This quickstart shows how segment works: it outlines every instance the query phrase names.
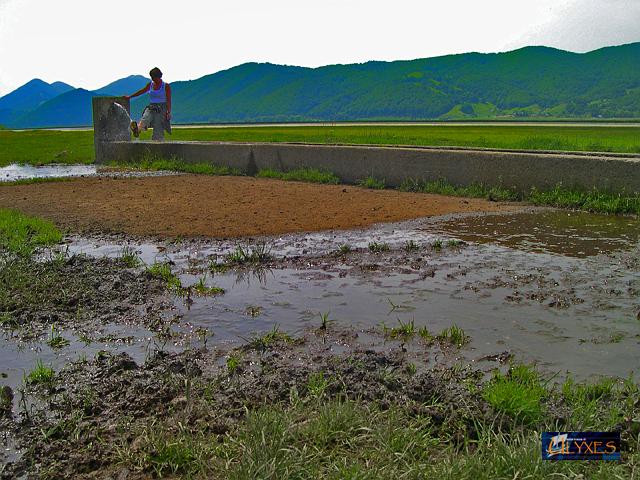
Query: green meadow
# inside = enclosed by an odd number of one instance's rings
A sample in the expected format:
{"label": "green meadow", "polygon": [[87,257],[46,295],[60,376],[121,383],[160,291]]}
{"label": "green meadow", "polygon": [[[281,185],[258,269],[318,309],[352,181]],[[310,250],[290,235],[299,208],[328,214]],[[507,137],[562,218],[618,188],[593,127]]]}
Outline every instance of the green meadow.
{"label": "green meadow", "polygon": [[[512,149],[582,151],[629,153],[640,153],[640,127],[573,126],[446,125],[434,126],[313,126],[240,127],[218,128],[176,128],[168,140],[185,141],[298,142],[338,144],[449,146]],[[0,167],[13,163],[44,164],[54,163],[92,163],[94,158],[92,131],[47,131],[43,130],[21,131],[1,130],[0,135]],[[150,140],[150,132],[145,132],[140,138]]]}

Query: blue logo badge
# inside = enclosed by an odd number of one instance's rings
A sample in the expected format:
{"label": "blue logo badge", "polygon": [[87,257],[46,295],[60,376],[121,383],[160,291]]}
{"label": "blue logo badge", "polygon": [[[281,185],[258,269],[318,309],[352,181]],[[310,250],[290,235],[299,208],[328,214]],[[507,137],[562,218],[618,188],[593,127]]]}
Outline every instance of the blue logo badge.
{"label": "blue logo badge", "polygon": [[621,460],[620,447],[620,432],[542,432],[542,460],[602,460],[617,461]]}

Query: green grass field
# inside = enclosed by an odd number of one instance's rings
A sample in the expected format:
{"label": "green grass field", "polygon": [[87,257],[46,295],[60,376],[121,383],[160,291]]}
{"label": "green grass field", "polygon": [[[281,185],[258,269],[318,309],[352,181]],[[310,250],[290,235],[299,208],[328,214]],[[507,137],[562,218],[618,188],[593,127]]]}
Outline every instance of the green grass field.
{"label": "green grass field", "polygon": [[35,165],[55,163],[76,164],[88,164],[93,162],[94,154],[93,131],[49,131],[39,130],[14,132],[9,130],[0,130],[0,167],[14,163]]}
{"label": "green grass field", "polygon": [[[333,126],[249,127],[177,129],[166,139],[181,141],[240,141],[263,142],[289,142],[449,146],[537,150],[598,151],[604,152],[640,153],[640,127],[630,127],[508,126],[495,125],[489,126],[468,125],[462,126]],[[93,131],[33,131],[15,132],[7,130],[0,132],[0,167],[13,163],[45,164],[52,163],[91,163],[94,157],[93,144]],[[150,140],[150,132],[145,132],[141,138]]]}

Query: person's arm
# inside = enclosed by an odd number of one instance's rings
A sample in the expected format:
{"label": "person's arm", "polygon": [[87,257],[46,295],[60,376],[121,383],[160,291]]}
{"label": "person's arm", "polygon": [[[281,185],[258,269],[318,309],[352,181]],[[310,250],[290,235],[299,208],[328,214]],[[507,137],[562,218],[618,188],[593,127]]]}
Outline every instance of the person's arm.
{"label": "person's arm", "polygon": [[149,82],[146,86],[131,95],[126,95],[123,97],[129,99],[131,98],[136,97],[145,93],[148,91],[149,91],[151,83]]}
{"label": "person's arm", "polygon": [[166,116],[167,120],[171,120],[171,89],[169,84],[165,84],[165,88],[167,105],[167,109]]}

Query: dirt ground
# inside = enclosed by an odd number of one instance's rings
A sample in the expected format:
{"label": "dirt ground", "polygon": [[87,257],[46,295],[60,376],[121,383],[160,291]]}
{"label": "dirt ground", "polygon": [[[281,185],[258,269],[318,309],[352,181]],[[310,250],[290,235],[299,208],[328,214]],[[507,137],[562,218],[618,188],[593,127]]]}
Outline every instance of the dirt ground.
{"label": "dirt ground", "polygon": [[369,190],[353,186],[312,184],[245,177],[222,177],[183,175],[177,176],[121,179],[105,177],[85,178],[59,182],[0,187],[0,207],[15,208],[25,213],[50,219],[62,228],[84,233],[99,232],[122,233],[145,236],[167,236],[227,238],[362,227],[382,222],[391,222],[451,213],[507,211],[517,208],[514,204],[497,203],[479,199],[467,199],[428,194],[407,193],[390,190]]}

